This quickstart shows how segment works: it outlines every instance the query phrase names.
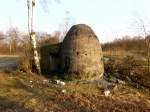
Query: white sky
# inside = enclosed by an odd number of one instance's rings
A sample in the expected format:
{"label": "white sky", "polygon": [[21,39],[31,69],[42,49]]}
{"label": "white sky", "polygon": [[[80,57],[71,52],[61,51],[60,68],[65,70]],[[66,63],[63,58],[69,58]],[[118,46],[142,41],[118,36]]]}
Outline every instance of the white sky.
{"label": "white sky", "polygon": [[[144,23],[147,29],[147,31],[150,30],[149,25],[150,27],[150,0],[60,0],[60,3],[56,2],[53,0],[49,1],[51,0],[47,0],[48,4],[46,8],[45,9],[49,12],[45,12],[42,8],[42,5],[38,4],[41,3],[37,0],[35,15],[35,27],[36,31],[43,31],[49,33],[51,33],[62,29],[61,25],[63,25],[66,17],[66,11],[67,11],[71,12],[67,15],[70,17],[70,24],[76,24],[83,23],[88,25],[91,26],[94,31],[95,31],[101,42],[105,42],[110,41],[116,38],[121,38],[122,36],[129,35],[134,36],[132,35],[137,35],[141,34],[141,31],[136,29],[138,26],[136,22],[138,19],[142,19],[145,23]],[[22,31],[27,31],[27,0],[1,0],[0,7],[0,31],[6,31],[10,26],[14,26],[17,27]]]}

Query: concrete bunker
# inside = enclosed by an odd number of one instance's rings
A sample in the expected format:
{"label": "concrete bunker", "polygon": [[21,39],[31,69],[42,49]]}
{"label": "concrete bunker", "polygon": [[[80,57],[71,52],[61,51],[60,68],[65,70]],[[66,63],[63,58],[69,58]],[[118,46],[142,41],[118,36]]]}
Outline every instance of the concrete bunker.
{"label": "concrete bunker", "polygon": [[41,70],[43,74],[48,74],[54,72],[56,72],[60,70],[60,49],[61,43],[57,43],[59,44],[51,44],[53,45],[49,44],[45,45],[41,47],[40,51],[40,55],[41,59],[40,60],[41,66]]}
{"label": "concrete bunker", "polygon": [[[102,58],[103,58],[101,45],[97,37],[92,29],[88,26],[84,24],[79,24],[71,27],[71,28],[66,35],[62,43],[57,44],[53,45],[46,46],[45,48],[43,47],[41,51],[41,59],[42,59],[46,60],[41,62],[43,63],[41,65],[44,71],[48,71],[48,73],[55,71],[60,70],[67,74],[74,79],[85,80],[93,80],[101,78],[103,74],[104,70],[104,68]],[[50,64],[45,64],[45,63],[49,63]]]}

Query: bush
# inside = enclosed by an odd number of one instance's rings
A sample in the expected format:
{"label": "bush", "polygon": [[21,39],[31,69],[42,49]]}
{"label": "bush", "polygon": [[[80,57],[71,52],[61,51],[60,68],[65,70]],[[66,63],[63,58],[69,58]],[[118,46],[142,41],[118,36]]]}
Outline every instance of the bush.
{"label": "bush", "polygon": [[144,69],[140,66],[144,65],[141,63],[137,63],[137,61],[133,58],[135,57],[130,57],[128,56],[123,59],[122,60],[122,61],[111,60],[106,63],[105,64],[105,73],[110,77],[112,76],[118,78],[122,80],[124,80],[128,82],[131,81],[139,84],[145,87],[146,87],[150,88],[150,73],[146,72],[146,69]]}

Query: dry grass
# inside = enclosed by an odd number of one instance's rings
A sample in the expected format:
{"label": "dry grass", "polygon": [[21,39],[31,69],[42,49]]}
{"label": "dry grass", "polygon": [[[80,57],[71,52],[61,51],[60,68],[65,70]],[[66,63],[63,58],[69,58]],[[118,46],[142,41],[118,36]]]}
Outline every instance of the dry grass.
{"label": "dry grass", "polygon": [[[107,112],[140,112],[145,111],[149,112],[150,110],[150,94],[148,89],[144,89],[140,90],[128,84],[124,85],[119,85],[112,90],[111,89],[111,94],[109,97],[105,97],[103,93],[103,89],[99,88],[93,83],[70,82],[66,82],[66,86],[62,86],[52,83],[54,82],[50,80],[45,82],[44,80],[49,80],[44,77],[31,74],[17,72],[15,73],[10,73],[8,74],[4,73],[0,73],[0,108],[1,112],[63,112]],[[66,89],[66,93],[62,93],[62,89]]]}

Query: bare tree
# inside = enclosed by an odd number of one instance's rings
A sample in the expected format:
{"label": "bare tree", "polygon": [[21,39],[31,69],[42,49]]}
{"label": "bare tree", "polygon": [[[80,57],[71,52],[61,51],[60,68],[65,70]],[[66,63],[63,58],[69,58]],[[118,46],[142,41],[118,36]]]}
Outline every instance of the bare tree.
{"label": "bare tree", "polygon": [[[34,8],[36,3],[34,2],[37,0],[27,0],[28,15],[28,30],[30,37],[31,48],[31,52],[32,56],[30,57],[32,57],[31,61],[32,71],[34,71],[40,74],[41,72],[40,65],[39,56],[38,54],[36,41],[35,32],[33,28],[34,24],[33,25],[34,17]],[[38,0],[40,1],[40,5],[41,3],[45,8],[47,4],[47,0]],[[58,0],[54,0],[58,2],[60,1]]]}
{"label": "bare tree", "polygon": [[149,35],[144,22],[142,18],[141,20],[139,17],[138,21],[135,22],[139,25],[138,26],[143,33],[144,34],[145,42],[147,50],[146,49],[147,53],[147,57],[148,69],[148,74],[150,71],[150,35]]}
{"label": "bare tree", "polygon": [[33,72],[37,72],[39,75],[41,73],[40,64],[39,57],[36,44],[36,40],[35,33],[33,28],[34,14],[35,0],[27,0],[28,14],[28,29],[30,37],[31,49],[31,56],[32,54],[31,59],[31,64],[32,70]]}
{"label": "bare tree", "polygon": [[15,53],[17,49],[18,45],[19,36],[19,32],[17,28],[13,27],[10,27],[7,32],[7,35],[9,43],[9,54],[11,55]]}
{"label": "bare tree", "polygon": [[146,37],[146,41],[147,51],[147,55],[148,67],[148,71],[150,74],[150,35],[149,35],[147,36]]}
{"label": "bare tree", "polygon": [[0,40],[4,40],[5,38],[4,34],[1,32],[0,33]]}

